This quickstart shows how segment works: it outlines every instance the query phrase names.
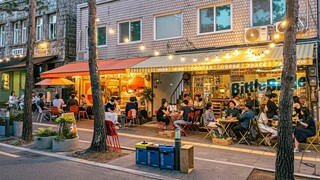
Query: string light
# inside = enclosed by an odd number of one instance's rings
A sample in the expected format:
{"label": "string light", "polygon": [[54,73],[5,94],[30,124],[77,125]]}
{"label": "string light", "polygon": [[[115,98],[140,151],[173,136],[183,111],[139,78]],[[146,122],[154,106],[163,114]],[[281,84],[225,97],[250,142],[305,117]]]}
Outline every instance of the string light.
{"label": "string light", "polygon": [[280,35],[279,34],[275,34],[274,37],[274,39],[279,39],[280,37]]}
{"label": "string light", "polygon": [[17,58],[19,56],[15,55],[14,54],[14,58]]}
{"label": "string light", "polygon": [[275,46],[274,42],[273,44],[272,42],[269,46],[270,48],[274,48]]}
{"label": "string light", "polygon": [[182,63],[183,62],[185,61],[185,57],[183,55],[181,58]]}
{"label": "string light", "polygon": [[208,56],[206,56],[205,61],[208,61],[209,60]]}
{"label": "string light", "polygon": [[160,54],[159,51],[155,50],[157,51],[154,51],[154,55],[157,56]]}
{"label": "string light", "polygon": [[231,56],[227,53],[225,57],[227,59],[231,58]]}
{"label": "string light", "polygon": [[284,19],[284,21],[282,21],[281,26],[284,27],[288,24],[287,23]]}
{"label": "string light", "polygon": [[219,57],[217,55],[214,60],[215,61],[220,61]]}
{"label": "string light", "polygon": [[235,50],[234,52],[234,56],[235,54],[236,56],[240,54],[241,53],[237,50]]}
{"label": "string light", "polygon": [[168,57],[171,61],[173,59],[173,55],[169,55]]}
{"label": "string light", "polygon": [[193,58],[193,62],[197,62],[197,58]]}
{"label": "string light", "polygon": [[270,52],[271,51],[267,49],[263,52],[266,54],[269,54]]}

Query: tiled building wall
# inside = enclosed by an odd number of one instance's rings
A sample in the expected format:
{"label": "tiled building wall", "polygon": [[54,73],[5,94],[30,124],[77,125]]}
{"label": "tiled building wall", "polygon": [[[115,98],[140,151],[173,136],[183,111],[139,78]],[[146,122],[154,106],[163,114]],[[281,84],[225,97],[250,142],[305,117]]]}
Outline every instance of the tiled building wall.
{"label": "tiled building wall", "polygon": [[[119,58],[131,56],[144,56],[153,55],[154,50],[158,50],[162,54],[166,54],[181,50],[188,50],[195,49],[190,45],[190,41],[196,48],[218,47],[244,44],[244,28],[250,27],[250,0],[164,0],[117,0],[119,1],[101,0],[97,7],[97,15],[99,19],[98,26],[106,26],[109,28],[115,29],[116,33],[112,35],[108,34],[107,39],[107,47],[99,47],[99,58]],[[197,35],[197,8],[208,5],[220,5],[218,4],[232,3],[232,12],[233,16],[232,23],[233,28],[231,32],[202,35]],[[170,40],[154,40],[154,16],[160,14],[173,12],[176,11],[181,11],[183,15],[183,37]],[[132,19],[142,19],[142,41],[141,43],[118,45],[117,22]],[[317,37],[317,0],[300,0],[300,16],[307,20],[306,13],[307,15],[306,7],[309,7],[309,29],[304,33],[298,35],[298,38],[310,38]],[[88,25],[88,10],[86,4],[78,5],[77,32],[77,37],[79,37],[77,44],[77,51],[87,51],[86,46],[86,28]],[[146,48],[144,52],[138,49],[141,44],[143,44]]]}

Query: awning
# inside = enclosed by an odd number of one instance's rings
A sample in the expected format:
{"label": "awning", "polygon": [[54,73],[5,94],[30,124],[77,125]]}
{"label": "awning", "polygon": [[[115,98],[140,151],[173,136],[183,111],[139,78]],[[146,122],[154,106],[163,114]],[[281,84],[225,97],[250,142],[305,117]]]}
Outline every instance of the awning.
{"label": "awning", "polygon": [[[2,64],[0,62],[0,71],[7,71],[19,69],[27,67],[26,66],[26,61],[24,59],[18,58],[14,58],[7,62]],[[53,59],[58,57],[56,56],[48,56],[44,57],[37,57],[33,58],[33,61],[34,65],[37,65]]]}
{"label": "awning", "polygon": [[[125,74],[127,69],[128,69],[137,64],[142,62],[147,59],[149,58],[147,57],[143,57],[145,58],[133,58],[114,60],[99,60],[98,62],[98,66],[100,74],[100,75],[107,74]],[[66,65],[41,73],[41,78],[53,78],[57,77],[76,76],[89,76],[89,65],[87,61],[83,62],[76,62],[70,63]]]}
{"label": "awning", "polygon": [[[272,48],[266,47],[257,47],[227,50],[221,50],[212,52],[183,54],[168,56],[151,57],[147,60],[140,63],[129,69],[133,73],[167,72],[195,71],[214,70],[241,69],[253,68],[276,67],[282,66],[283,58],[283,46],[277,46]],[[314,44],[298,44],[297,47],[297,65],[312,65],[313,61],[313,56]]]}

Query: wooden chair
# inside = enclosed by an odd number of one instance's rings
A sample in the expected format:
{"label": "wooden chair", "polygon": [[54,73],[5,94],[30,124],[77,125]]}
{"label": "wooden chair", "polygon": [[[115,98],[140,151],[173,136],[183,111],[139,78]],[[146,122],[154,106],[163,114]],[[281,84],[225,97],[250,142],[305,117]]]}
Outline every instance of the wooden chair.
{"label": "wooden chair", "polygon": [[188,113],[188,119],[186,120],[186,124],[181,124],[179,125],[181,129],[181,133],[184,134],[185,134],[185,136],[189,135],[187,134],[192,135],[190,131],[190,130],[192,127],[192,121],[188,121],[192,118],[194,118],[194,114],[195,114],[193,111],[192,113]]}
{"label": "wooden chair", "polygon": [[50,109],[50,119],[52,119],[52,115],[56,115],[58,118],[61,114],[58,107],[54,106],[51,106]]}
{"label": "wooden chair", "polygon": [[312,147],[318,152],[320,152],[318,148],[314,145],[314,142],[319,138],[320,130],[320,122],[317,122],[316,125],[318,129],[316,132],[316,135],[307,139],[307,144],[306,142],[307,147],[304,149],[307,150],[311,147]]}
{"label": "wooden chair", "polygon": [[79,107],[75,105],[74,106],[70,106],[70,108],[69,112],[74,113],[74,115],[76,115],[78,121],[79,119]]}

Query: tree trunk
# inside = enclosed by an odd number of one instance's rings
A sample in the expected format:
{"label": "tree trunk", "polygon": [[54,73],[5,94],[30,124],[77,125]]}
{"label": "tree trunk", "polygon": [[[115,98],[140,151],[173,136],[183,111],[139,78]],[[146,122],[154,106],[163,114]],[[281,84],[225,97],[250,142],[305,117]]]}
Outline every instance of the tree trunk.
{"label": "tree trunk", "polygon": [[278,131],[278,141],[276,167],[276,176],[275,174],[277,180],[283,179],[284,180],[294,180],[294,158],[293,151],[292,128],[292,109],[294,90],[294,84],[296,73],[297,64],[296,57],[296,38],[298,15],[299,6],[298,4],[298,0],[286,0],[286,15],[287,27],[284,33],[283,54],[283,67],[281,81],[280,104],[279,112],[280,116]]}
{"label": "tree trunk", "polygon": [[29,17],[27,30],[28,34],[27,46],[26,61],[26,71],[27,69],[26,76],[25,90],[24,95],[25,93],[24,100],[24,119],[23,124],[22,139],[26,141],[32,141],[33,138],[32,133],[32,90],[34,82],[34,66],[33,62],[34,48],[35,25],[36,5],[36,0],[30,0],[29,3]]}
{"label": "tree trunk", "polygon": [[99,70],[98,72],[97,49],[97,39],[96,28],[97,30],[96,23],[96,0],[88,0],[89,14],[89,24],[88,28],[89,38],[89,62],[90,76],[92,92],[93,102],[94,124],[94,130],[93,137],[91,145],[90,150],[95,151],[106,151],[107,149],[106,141],[105,124],[105,117],[102,100],[100,81]]}

